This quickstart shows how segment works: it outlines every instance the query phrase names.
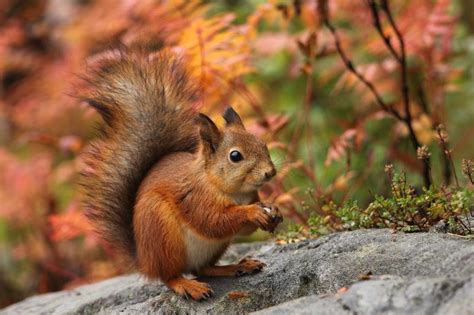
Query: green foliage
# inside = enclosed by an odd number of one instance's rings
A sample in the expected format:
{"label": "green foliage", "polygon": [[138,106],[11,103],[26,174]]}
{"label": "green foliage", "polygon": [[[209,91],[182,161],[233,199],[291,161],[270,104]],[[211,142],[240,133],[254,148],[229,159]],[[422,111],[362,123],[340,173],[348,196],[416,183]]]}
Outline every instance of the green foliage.
{"label": "green foliage", "polygon": [[310,216],[306,226],[292,226],[287,233],[283,233],[283,239],[293,239],[303,236],[317,236],[326,234],[331,231],[352,230],[363,228],[388,228],[405,232],[415,232],[428,231],[435,225],[447,232],[462,235],[474,234],[474,230],[468,218],[474,210],[474,191],[468,187],[438,187],[432,186],[428,189],[423,187],[419,192],[407,182],[405,173],[389,173],[391,180],[391,193],[387,197],[379,195],[374,196],[374,200],[366,207],[360,207],[357,200],[351,199],[345,202],[342,206],[338,206],[332,201],[323,206],[324,211],[331,220],[315,215]]}

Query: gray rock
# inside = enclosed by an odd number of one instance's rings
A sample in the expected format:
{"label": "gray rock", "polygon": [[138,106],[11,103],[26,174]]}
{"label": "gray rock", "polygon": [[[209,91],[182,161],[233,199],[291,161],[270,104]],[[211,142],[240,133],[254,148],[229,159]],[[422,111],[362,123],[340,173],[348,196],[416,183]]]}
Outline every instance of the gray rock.
{"label": "gray rock", "polygon": [[[267,263],[268,267],[260,274],[239,278],[221,278],[203,279],[211,284],[216,296],[205,302],[186,301],[174,295],[158,282],[149,282],[136,275],[123,276],[70,290],[33,297],[2,310],[0,314],[123,313],[132,314],[155,313],[198,313],[239,314],[260,310],[289,301],[294,304],[283,304],[274,309],[264,310],[269,314],[282,314],[292,312],[303,314],[378,314],[382,313],[401,314],[467,314],[474,309],[473,279],[474,271],[474,241],[437,233],[393,234],[386,230],[361,230],[352,232],[337,233],[320,238],[287,245],[261,244],[233,246],[226,260],[237,260],[240,256],[249,254]],[[228,294],[233,291],[246,292],[248,297],[232,299]],[[359,282],[359,275],[372,272],[374,280]],[[346,293],[337,293],[338,289],[351,286]],[[309,297],[294,300],[305,295]]]}
{"label": "gray rock", "polygon": [[332,295],[319,296],[315,295],[301,298],[275,306],[253,313],[257,315],[310,314],[317,315],[342,314],[425,314],[429,315],[436,314],[474,314],[474,276],[472,275],[466,278],[462,277],[413,278],[408,280],[401,277],[383,277],[379,279],[356,283],[345,292]]}
{"label": "gray rock", "polygon": [[289,314],[306,315],[335,315],[333,314],[342,315],[354,314],[350,310],[346,309],[344,305],[337,300],[334,296],[326,295],[322,296],[313,295],[309,296],[303,297],[287,302],[252,313],[256,315],[285,315]]}

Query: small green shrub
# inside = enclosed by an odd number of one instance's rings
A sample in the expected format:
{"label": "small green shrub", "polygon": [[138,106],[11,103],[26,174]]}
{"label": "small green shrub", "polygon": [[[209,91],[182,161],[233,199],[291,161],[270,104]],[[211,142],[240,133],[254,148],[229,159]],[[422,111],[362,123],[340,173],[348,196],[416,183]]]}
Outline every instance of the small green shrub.
{"label": "small green shrub", "polygon": [[401,173],[393,176],[391,188],[391,197],[375,196],[374,200],[364,209],[359,207],[356,201],[347,202],[335,212],[341,223],[340,229],[375,228],[389,228],[408,232],[421,231],[427,231],[434,225],[442,220],[449,223],[448,228],[450,232],[464,235],[472,233],[470,222],[466,219],[473,207],[473,191],[467,188],[450,187],[446,188],[436,188],[432,185],[429,189],[423,188],[419,193],[411,186],[407,184],[405,174]]}
{"label": "small green shrub", "polygon": [[[393,166],[389,165],[385,169],[391,181],[391,192],[389,197],[375,195],[373,201],[365,208],[359,206],[356,200],[348,200],[341,207],[332,201],[328,202],[321,208],[328,216],[310,215],[306,225],[292,226],[290,230],[281,235],[285,241],[295,240],[301,237],[311,237],[323,235],[333,231],[353,230],[363,228],[387,228],[407,232],[418,232],[427,231],[435,226],[440,230],[461,235],[474,234],[474,230],[468,217],[473,217],[474,207],[474,191],[471,186],[461,187],[456,185],[451,187],[433,186],[419,190],[407,183],[405,173],[397,173],[393,171]],[[464,162],[463,171],[467,168],[468,162]],[[464,171],[465,175],[469,178],[470,172]]]}

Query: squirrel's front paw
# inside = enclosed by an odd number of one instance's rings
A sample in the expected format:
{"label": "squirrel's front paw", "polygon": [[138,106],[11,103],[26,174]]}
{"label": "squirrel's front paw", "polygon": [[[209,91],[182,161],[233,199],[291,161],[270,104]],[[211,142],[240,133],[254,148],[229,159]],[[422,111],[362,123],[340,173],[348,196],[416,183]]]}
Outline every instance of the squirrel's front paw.
{"label": "squirrel's front paw", "polygon": [[273,222],[277,225],[283,221],[283,217],[278,207],[272,204],[257,203],[258,206],[260,207],[269,214],[272,218]]}
{"label": "squirrel's front paw", "polygon": [[257,203],[255,211],[252,212],[250,220],[252,222],[258,226],[262,229],[269,232],[273,232],[279,223],[283,222],[283,218],[278,208],[274,205],[261,203]]}

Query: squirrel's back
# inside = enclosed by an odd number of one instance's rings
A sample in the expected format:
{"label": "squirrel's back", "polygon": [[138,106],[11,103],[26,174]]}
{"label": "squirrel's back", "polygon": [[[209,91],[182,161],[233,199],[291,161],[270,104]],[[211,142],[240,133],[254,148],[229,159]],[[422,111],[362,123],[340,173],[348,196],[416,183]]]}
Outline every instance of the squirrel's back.
{"label": "squirrel's back", "polygon": [[85,191],[85,205],[88,217],[93,220],[100,236],[129,257],[134,257],[136,252],[133,228],[133,210],[137,192],[141,182],[154,164],[167,154],[180,151],[194,152],[198,143],[195,122],[196,113],[192,105],[197,100],[197,91],[188,78],[179,60],[172,53],[165,51],[157,53],[151,56],[143,52],[129,51],[123,50],[99,61],[88,73],[78,96],[99,112],[105,123],[101,131],[101,137],[93,142],[83,155],[85,166],[82,172],[82,185]]}

